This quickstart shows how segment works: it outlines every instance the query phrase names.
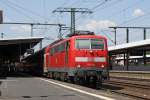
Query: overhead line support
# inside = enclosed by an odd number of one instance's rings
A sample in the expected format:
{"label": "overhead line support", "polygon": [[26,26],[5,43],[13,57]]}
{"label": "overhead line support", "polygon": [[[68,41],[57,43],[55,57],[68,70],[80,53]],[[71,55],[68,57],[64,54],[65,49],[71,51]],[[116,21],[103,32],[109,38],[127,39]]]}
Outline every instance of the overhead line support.
{"label": "overhead line support", "polygon": [[36,25],[45,25],[56,26],[60,26],[58,27],[63,26],[65,26],[65,24],[51,24],[39,23],[23,23],[11,22],[2,22],[4,23],[0,23],[1,24],[17,24],[21,25],[19,24],[26,25],[30,25],[31,27],[31,37],[33,37],[33,26]]}
{"label": "overhead line support", "polygon": [[87,8],[57,8],[57,9],[53,11],[53,13],[58,12],[62,13],[66,12],[70,12],[71,14],[71,27],[70,32],[71,30],[70,34],[74,34],[75,32],[75,24],[76,26],[75,21],[75,13],[92,13],[92,11],[91,11]]}

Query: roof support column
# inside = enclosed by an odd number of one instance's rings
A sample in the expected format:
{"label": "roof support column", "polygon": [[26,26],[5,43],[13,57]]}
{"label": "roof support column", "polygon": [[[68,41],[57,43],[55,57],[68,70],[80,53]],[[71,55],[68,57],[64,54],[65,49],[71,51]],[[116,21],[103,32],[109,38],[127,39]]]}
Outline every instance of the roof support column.
{"label": "roof support column", "polygon": [[143,57],[144,67],[146,64],[146,50],[143,50]]}
{"label": "roof support column", "polygon": [[38,49],[42,49],[42,39],[40,42],[40,48]]}
{"label": "roof support column", "polygon": [[115,39],[114,37],[115,41],[114,40],[116,46],[117,43],[116,40],[116,28],[114,28]]}
{"label": "roof support column", "polygon": [[33,37],[33,24],[31,24],[31,37]]}
{"label": "roof support column", "polygon": [[144,31],[144,36],[143,37],[145,41],[146,39],[146,28],[144,28],[143,33]]}
{"label": "roof support column", "polygon": [[126,32],[126,43],[129,43],[129,29],[127,27]]}
{"label": "roof support column", "polygon": [[112,56],[110,52],[109,55],[109,69],[112,70]]}
{"label": "roof support column", "polygon": [[124,53],[124,67],[126,64],[126,53]]}
{"label": "roof support column", "polygon": [[126,56],[126,68],[127,72],[129,70],[128,66],[129,68],[129,51],[127,49]]}

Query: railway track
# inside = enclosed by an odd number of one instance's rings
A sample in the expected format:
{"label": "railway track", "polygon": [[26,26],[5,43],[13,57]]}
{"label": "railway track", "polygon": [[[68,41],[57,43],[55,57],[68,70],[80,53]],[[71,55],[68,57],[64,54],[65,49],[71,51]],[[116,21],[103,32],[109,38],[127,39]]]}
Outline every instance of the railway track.
{"label": "railway track", "polygon": [[[137,100],[150,100],[150,95],[149,97],[150,89],[150,85],[140,84],[131,82],[127,82],[115,81],[111,80],[109,81],[108,81],[103,84],[104,86],[104,88],[103,89],[107,91],[109,91],[113,93],[116,93],[122,95],[128,96],[133,98]],[[120,89],[118,90],[111,89],[110,86],[115,87],[120,87]]]}
{"label": "railway track", "polygon": [[[104,82],[102,87],[102,91],[103,90],[107,92],[115,93],[121,95],[130,97],[136,100],[150,100],[149,92],[150,90],[150,85],[140,84],[137,83],[137,79],[136,82],[132,82],[132,84],[129,80],[125,79],[127,80],[124,80],[128,82],[123,82],[125,81],[121,82],[119,81],[121,79],[118,79],[118,81],[110,80],[111,81]],[[94,87],[81,84],[79,84],[79,85],[92,88],[96,89]],[[118,87],[121,89],[113,89],[109,87],[118,88]]]}
{"label": "railway track", "polygon": [[116,91],[111,90],[110,92],[115,93],[121,95],[130,97],[136,100],[150,100],[150,98],[142,97],[137,95],[125,93]]}
{"label": "railway track", "polygon": [[149,89],[150,91],[150,85],[145,85],[133,83],[125,82],[121,82],[111,81],[106,82],[109,84],[113,84],[121,86],[134,87],[136,88],[147,89],[145,90]]}
{"label": "railway track", "polygon": [[138,81],[143,82],[141,81],[146,82],[150,82],[150,80],[148,79],[141,79],[135,78],[123,77],[110,77],[110,79],[116,79],[120,80],[133,81],[133,82],[137,81],[140,82]]}

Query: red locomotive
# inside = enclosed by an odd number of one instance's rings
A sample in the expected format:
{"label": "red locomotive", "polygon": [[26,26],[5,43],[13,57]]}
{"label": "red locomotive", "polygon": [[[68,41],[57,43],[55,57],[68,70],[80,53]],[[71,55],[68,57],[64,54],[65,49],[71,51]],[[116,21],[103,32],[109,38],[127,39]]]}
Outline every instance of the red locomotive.
{"label": "red locomotive", "polygon": [[67,38],[56,41],[45,48],[44,55],[44,72],[46,72],[48,77],[56,79],[59,79],[64,81],[67,80],[77,83],[91,83],[91,82],[96,84],[96,86],[100,86],[102,81],[103,80],[108,78],[108,59],[107,40],[105,37],[101,36],[94,35],[94,33],[89,32],[87,33],[86,31],[86,34],[81,34],[83,33],[71,35]]}

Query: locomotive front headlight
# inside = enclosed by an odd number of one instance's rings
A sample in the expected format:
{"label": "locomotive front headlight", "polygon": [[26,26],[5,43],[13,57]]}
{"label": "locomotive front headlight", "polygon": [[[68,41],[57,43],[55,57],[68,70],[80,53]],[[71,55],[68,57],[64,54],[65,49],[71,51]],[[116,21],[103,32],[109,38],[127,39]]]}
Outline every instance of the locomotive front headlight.
{"label": "locomotive front headlight", "polygon": [[77,68],[80,68],[82,66],[78,65],[77,64]]}
{"label": "locomotive front headlight", "polygon": [[102,68],[106,67],[102,64],[101,67]]}

